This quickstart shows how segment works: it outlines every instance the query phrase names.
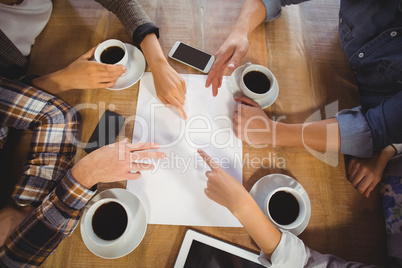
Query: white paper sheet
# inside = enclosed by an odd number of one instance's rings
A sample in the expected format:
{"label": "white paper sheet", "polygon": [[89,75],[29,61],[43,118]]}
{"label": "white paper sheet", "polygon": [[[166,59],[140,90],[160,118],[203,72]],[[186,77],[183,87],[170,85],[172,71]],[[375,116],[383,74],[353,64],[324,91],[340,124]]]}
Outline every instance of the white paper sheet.
{"label": "white paper sheet", "polygon": [[204,149],[226,171],[241,182],[242,178],[242,143],[233,133],[231,119],[235,103],[231,93],[226,87],[228,77],[224,77],[225,81],[220,89],[217,97],[212,97],[211,89],[205,88],[206,75],[182,75],[186,82],[187,91],[185,109],[188,119],[184,122],[175,110],[167,108],[157,98],[151,73],[145,73],[140,82],[140,87],[133,138],[133,143],[140,142],[158,142],[161,146],[160,151],[166,152],[167,158],[153,162],[157,167],[152,171],[143,171],[141,179],[127,182],[127,189],[137,195],[143,203],[148,213],[148,222],[154,224],[186,225],[195,226],[214,226],[237,227],[241,225],[235,217],[224,207],[209,199],[204,192],[207,179],[204,173],[209,169],[197,152],[198,148]]}

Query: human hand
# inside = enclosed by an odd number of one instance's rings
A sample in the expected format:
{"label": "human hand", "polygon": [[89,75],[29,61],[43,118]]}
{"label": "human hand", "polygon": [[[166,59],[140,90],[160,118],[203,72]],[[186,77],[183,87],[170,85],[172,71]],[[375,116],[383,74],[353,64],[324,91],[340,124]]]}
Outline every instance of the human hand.
{"label": "human hand", "polygon": [[349,163],[347,172],[349,176],[348,178],[352,185],[361,193],[368,197],[382,178],[384,169],[385,169],[387,163],[392,157],[395,153],[395,149],[390,145],[381,151],[374,153],[372,157],[368,158],[352,158]]}
{"label": "human hand", "polygon": [[81,89],[104,88],[112,87],[120,76],[126,72],[126,68],[121,65],[113,65],[96,62],[90,59],[93,58],[96,47],[94,47],[69,65],[64,69],[60,70],[57,74],[58,83],[60,84],[63,90],[77,88]]}
{"label": "human hand", "polygon": [[159,65],[158,69],[153,71],[153,75],[156,92],[158,97],[167,107],[176,109],[180,116],[186,121],[187,117],[183,107],[185,103],[186,85],[184,80],[166,61],[166,63]]}
{"label": "human hand", "polygon": [[138,179],[141,175],[140,171],[153,170],[154,166],[153,164],[136,162],[153,159],[160,159],[167,156],[161,152],[149,151],[147,150],[158,149],[159,145],[155,143],[131,144],[126,138],[125,140],[105,146],[92,152],[78,162],[71,170],[71,175],[82,185],[87,188],[90,188],[94,185],[100,182],[111,182],[123,180],[133,180]]}
{"label": "human hand", "polygon": [[235,108],[233,114],[233,127],[235,135],[240,139],[250,144],[267,144],[271,143],[271,137],[270,132],[272,128],[272,120],[268,118],[268,117],[258,103],[252,100],[245,97],[240,98],[234,98],[238,103]]}
{"label": "human hand", "polygon": [[218,92],[218,88],[221,88],[224,69],[228,68],[233,71],[238,67],[240,61],[246,54],[248,50],[249,46],[249,41],[246,35],[233,32],[225,41],[218,51],[215,56],[215,61],[208,75],[206,82],[206,87],[209,87],[212,83],[212,88],[213,96],[216,96]]}
{"label": "human hand", "polygon": [[207,197],[221,205],[227,208],[236,216],[241,209],[244,202],[242,202],[243,198],[247,198],[249,194],[245,188],[233,177],[227,173],[215,163],[211,157],[204,151],[200,149],[196,150],[211,169],[212,170],[205,172],[208,179],[207,183],[207,187],[204,191]]}

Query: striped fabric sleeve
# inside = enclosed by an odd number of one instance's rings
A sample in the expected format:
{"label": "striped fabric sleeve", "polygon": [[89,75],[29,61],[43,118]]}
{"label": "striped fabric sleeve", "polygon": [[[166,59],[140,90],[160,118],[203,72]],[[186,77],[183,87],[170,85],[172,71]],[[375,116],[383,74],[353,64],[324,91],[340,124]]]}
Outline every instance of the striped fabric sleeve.
{"label": "striped fabric sleeve", "polygon": [[62,240],[73,232],[77,225],[80,218],[82,208],[86,205],[96,192],[81,186],[71,175],[69,170],[66,175],[52,192],[48,195],[40,206],[33,212],[29,216],[12,234],[6,241],[5,245],[0,250],[0,266],[11,267],[38,266],[43,263],[46,259],[57,247]]}

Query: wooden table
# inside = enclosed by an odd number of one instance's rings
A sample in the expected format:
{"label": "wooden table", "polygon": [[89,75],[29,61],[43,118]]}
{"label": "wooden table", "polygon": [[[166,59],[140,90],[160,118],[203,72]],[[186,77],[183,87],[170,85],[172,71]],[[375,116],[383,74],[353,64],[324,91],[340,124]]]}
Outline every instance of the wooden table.
{"label": "wooden table", "polygon": [[[338,12],[339,4],[337,0],[320,0],[285,8],[280,19],[258,27],[251,36],[249,52],[242,61],[261,64],[270,68],[277,78],[280,90],[278,99],[266,112],[277,120],[290,123],[302,123],[316,111],[319,119],[333,116],[330,111],[325,112],[325,108],[333,102],[337,110],[354,107],[358,104],[358,94],[353,74],[348,66],[338,39]],[[346,179],[343,155],[336,155],[337,164],[332,166],[318,159],[306,150],[274,146],[258,149],[243,144],[243,153],[253,157],[266,157],[262,167],[245,166],[243,170],[244,186],[249,190],[258,179],[267,174],[276,173],[286,174],[298,180],[309,194],[312,208],[311,220],[307,228],[300,236],[308,246],[320,252],[334,254],[344,259],[384,265],[386,257],[386,239],[381,204],[377,191],[367,199],[357,192]],[[116,17],[94,1],[86,0],[56,0],[49,24],[37,39],[31,57],[30,73],[43,74],[57,70],[66,66],[85,52],[105,39],[116,38],[129,43],[130,38]],[[130,254],[119,259],[108,260],[97,257],[88,250],[82,241],[79,226],[72,235],[63,241],[49,258],[42,267],[173,267],[177,255],[186,230],[190,228],[254,252],[259,253],[257,246],[242,228],[224,228],[156,225],[150,224],[142,243]],[[140,0],[151,19],[160,27],[160,42],[166,56],[175,41],[179,40],[214,54],[225,40],[236,20],[243,4],[241,0]],[[73,105],[88,103],[95,104],[95,108],[82,109],[81,140],[87,142],[98,120],[100,110],[114,107],[117,112],[132,120],[135,115],[139,83],[119,92],[104,89],[88,90],[71,90],[58,96]],[[180,73],[201,73],[169,59],[170,64]],[[131,138],[134,122],[130,120],[122,133]],[[125,181],[111,185],[101,185],[100,188],[125,187]],[[86,155],[83,149],[79,149],[75,162]],[[30,140],[22,136],[22,141]]]}

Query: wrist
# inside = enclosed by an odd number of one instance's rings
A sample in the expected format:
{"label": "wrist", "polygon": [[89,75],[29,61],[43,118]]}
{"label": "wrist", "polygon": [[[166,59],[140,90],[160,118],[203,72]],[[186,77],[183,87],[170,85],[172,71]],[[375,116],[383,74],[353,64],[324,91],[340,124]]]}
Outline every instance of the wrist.
{"label": "wrist", "polygon": [[83,186],[88,189],[90,189],[97,183],[93,178],[93,176],[87,172],[89,169],[85,167],[85,163],[83,163],[83,161],[85,162],[85,159],[82,159],[82,160],[72,167],[70,171],[71,176],[79,183]]}
{"label": "wrist", "polygon": [[152,57],[148,57],[147,60],[147,62],[151,71],[153,72],[156,70],[163,69],[170,66],[166,58],[162,55],[153,55]]}
{"label": "wrist", "polygon": [[40,77],[33,79],[32,82],[33,86],[34,86],[40,89],[51,93],[54,94],[64,91],[68,89],[68,87],[64,86],[63,83],[63,70],[61,70],[50,74]]}
{"label": "wrist", "polygon": [[271,144],[279,146],[286,146],[297,147],[302,146],[302,138],[301,129],[298,124],[289,124],[280,122],[276,122],[275,124],[274,122],[274,129],[272,135],[271,134],[272,138]]}
{"label": "wrist", "polygon": [[249,215],[249,209],[254,201],[253,197],[244,189],[241,194],[238,195],[235,201],[229,209],[232,214],[238,219],[241,221],[241,219],[243,219]]}
{"label": "wrist", "polygon": [[388,162],[394,155],[395,157],[396,151],[396,149],[394,147],[390,145],[390,146],[385,147],[380,153],[380,157],[385,161]]}
{"label": "wrist", "polygon": [[228,39],[232,39],[236,40],[241,39],[247,39],[248,41],[249,35],[250,35],[252,31],[249,31],[249,29],[247,26],[243,25],[238,25],[240,26],[235,26],[235,27],[231,33],[230,34]]}

